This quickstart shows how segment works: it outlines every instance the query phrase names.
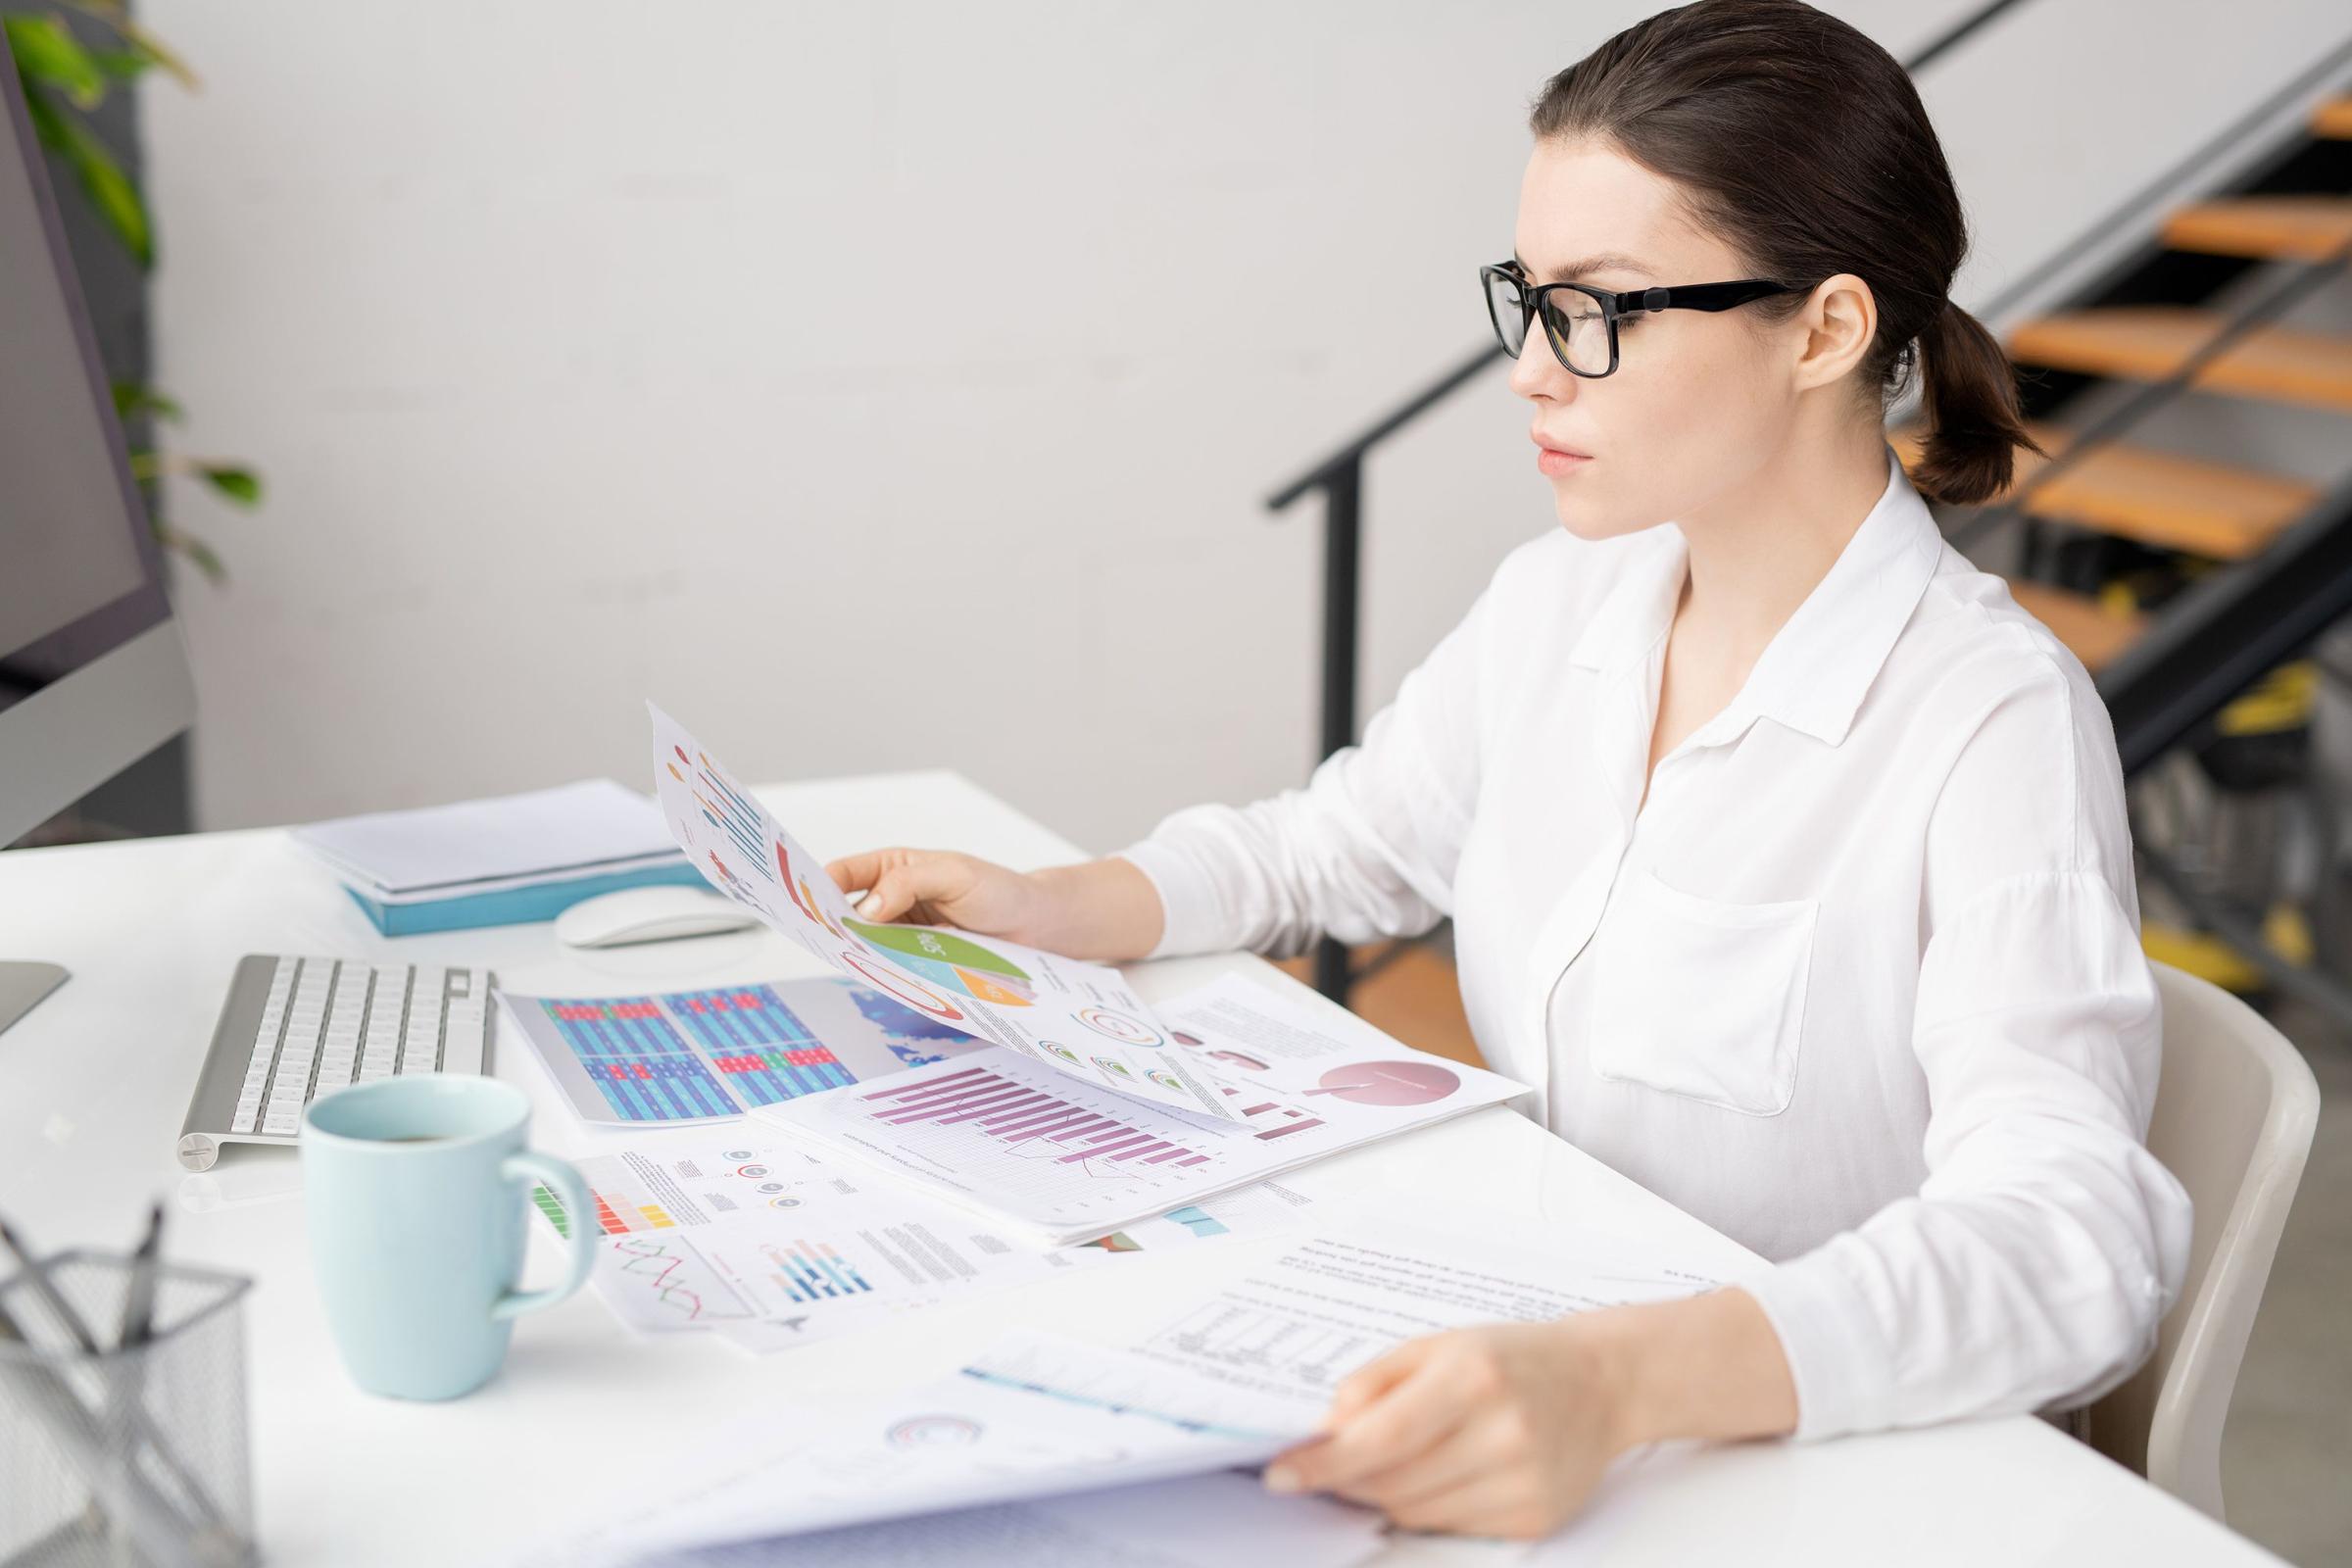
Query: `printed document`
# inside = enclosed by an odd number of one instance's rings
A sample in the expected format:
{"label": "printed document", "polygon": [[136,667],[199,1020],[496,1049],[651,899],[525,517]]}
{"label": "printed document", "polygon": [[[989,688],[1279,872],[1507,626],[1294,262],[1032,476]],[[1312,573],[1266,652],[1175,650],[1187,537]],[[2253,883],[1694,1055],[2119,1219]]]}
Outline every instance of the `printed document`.
{"label": "printed document", "polygon": [[1388,1545],[1380,1514],[1331,1498],[1276,1497],[1248,1476],[1221,1472],[1158,1482],[690,1549],[641,1560],[640,1568],[969,1568],[974,1564],[1018,1563],[1024,1568],[1236,1568],[1236,1564],[1278,1563],[1285,1568],[1351,1568],[1382,1553]]}
{"label": "printed document", "polygon": [[1685,1296],[1720,1283],[1667,1255],[1642,1255],[1617,1243],[1600,1252],[1499,1231],[1441,1234],[1360,1212],[1336,1231],[1308,1238],[1239,1281],[1213,1289],[1121,1345],[1102,1345],[1033,1329],[999,1342],[950,1376],[901,1394],[780,1411],[728,1428],[697,1454],[673,1456],[677,1476],[641,1483],[629,1500],[565,1546],[565,1560],[625,1561],[635,1554],[814,1531],[1259,1464],[1311,1433],[1339,1380],[1405,1339],[1481,1322],[1540,1320],[1592,1307]]}
{"label": "printed document", "polygon": [[[643,1146],[572,1161],[589,1189],[599,1251],[591,1279],[598,1294],[623,1322],[644,1333],[715,1331],[741,1348],[759,1353],[784,1349],[887,1316],[1135,1254],[1186,1250],[1216,1236],[1275,1234],[1298,1224],[1309,1203],[1305,1195],[1269,1183],[1157,1216],[1080,1245],[1041,1250],[1006,1237],[963,1211],[898,1184],[867,1180],[861,1167],[829,1164],[774,1140],[747,1138],[738,1132],[670,1135]],[[560,1236],[580,1221],[551,1188],[535,1186],[532,1202]]]}
{"label": "printed document", "polygon": [[1326,1155],[1513,1098],[1523,1086],[1491,1072],[1412,1051],[1339,1008],[1230,974],[1163,1004],[1171,1056],[1190,1059],[1189,1075],[1226,1107],[1225,1121],[1163,1110],[1048,1070],[1007,1051],[985,1051],[837,1092],[760,1107],[752,1116],[823,1150],[914,1179],[955,1201],[1020,1226],[1047,1242],[1080,1241],[1167,1208],[1264,1179]]}
{"label": "printed document", "polygon": [[1170,1046],[1166,1029],[1114,969],[1043,953],[1004,940],[936,927],[864,922],[816,860],[675,721],[654,708],[656,781],[662,810],[677,843],[714,887],[750,907],[827,965],[923,1014],[1083,1083],[1104,1085],[1142,1101],[1224,1119],[1233,1114]]}

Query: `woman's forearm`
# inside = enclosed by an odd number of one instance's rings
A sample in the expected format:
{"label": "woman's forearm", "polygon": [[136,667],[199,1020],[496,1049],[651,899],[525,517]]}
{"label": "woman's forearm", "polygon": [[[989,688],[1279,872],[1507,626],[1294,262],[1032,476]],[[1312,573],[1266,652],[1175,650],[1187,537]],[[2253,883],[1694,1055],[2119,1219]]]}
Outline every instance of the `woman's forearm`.
{"label": "woman's forearm", "polygon": [[1607,1340],[1603,1359],[1618,1377],[1619,1448],[1678,1438],[1728,1440],[1784,1435],[1794,1429],[1798,1414],[1793,1381],[1780,1340],[1758,1301],[1745,1291],[1732,1287],[1678,1300],[1613,1308],[1587,1316],[1584,1327]]}
{"label": "woman's forearm", "polygon": [[1078,958],[1111,963],[1141,958],[1159,944],[1165,914],[1156,888],[1138,866],[1122,858],[1109,857],[1082,863],[1049,868],[1032,873],[1039,892],[1037,918],[1027,939],[1033,947]]}

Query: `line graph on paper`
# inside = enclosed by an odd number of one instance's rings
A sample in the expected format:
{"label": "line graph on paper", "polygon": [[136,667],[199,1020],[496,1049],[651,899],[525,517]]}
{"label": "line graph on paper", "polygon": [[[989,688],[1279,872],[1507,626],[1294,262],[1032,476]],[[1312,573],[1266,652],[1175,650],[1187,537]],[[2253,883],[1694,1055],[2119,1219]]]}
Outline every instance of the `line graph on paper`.
{"label": "line graph on paper", "polygon": [[617,1265],[598,1272],[599,1287],[641,1294],[665,1313],[674,1314],[680,1324],[701,1324],[751,1319],[760,1315],[755,1306],[715,1272],[693,1246],[680,1235],[655,1236],[632,1233],[614,1238],[610,1245]]}

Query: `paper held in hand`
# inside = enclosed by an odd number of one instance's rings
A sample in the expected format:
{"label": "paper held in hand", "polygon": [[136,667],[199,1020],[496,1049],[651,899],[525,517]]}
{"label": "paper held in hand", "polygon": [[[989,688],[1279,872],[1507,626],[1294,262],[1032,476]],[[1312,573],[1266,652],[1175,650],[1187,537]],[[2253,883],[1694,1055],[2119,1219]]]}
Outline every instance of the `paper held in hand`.
{"label": "paper held in hand", "polygon": [[918,1011],[1086,1084],[1102,1086],[1145,1102],[1228,1121],[1238,1113],[1169,1044],[1169,1031],[1115,970],[1040,952],[1008,941],[938,927],[863,922],[816,860],[673,719],[649,703],[654,729],[657,792],[672,836],[715,888],[751,907],[828,965]]}

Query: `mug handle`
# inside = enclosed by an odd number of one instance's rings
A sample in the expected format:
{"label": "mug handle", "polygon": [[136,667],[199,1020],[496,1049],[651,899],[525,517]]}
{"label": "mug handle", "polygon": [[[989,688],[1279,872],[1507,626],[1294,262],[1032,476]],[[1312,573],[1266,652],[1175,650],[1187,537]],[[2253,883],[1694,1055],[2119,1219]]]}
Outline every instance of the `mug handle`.
{"label": "mug handle", "polygon": [[575,1293],[588,1280],[597,1253],[597,1237],[590,1224],[593,1208],[586,1185],[574,1167],[562,1159],[526,1149],[510,1154],[501,1162],[500,1175],[509,1181],[535,1177],[558,1192],[572,1219],[568,1275],[561,1285],[530,1291],[505,1290],[493,1305],[492,1318],[505,1319],[557,1304]]}

